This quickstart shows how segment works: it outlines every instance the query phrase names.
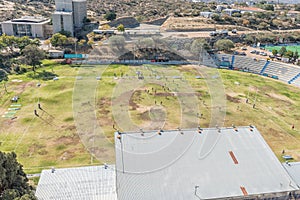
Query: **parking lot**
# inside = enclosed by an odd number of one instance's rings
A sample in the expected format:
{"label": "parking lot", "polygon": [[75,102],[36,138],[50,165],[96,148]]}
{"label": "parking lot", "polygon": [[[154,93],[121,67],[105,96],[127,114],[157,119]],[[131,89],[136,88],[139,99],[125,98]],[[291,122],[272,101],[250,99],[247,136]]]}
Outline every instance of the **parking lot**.
{"label": "parking lot", "polygon": [[256,48],[248,46],[242,46],[244,47],[239,47],[235,49],[234,53],[235,55],[239,55],[251,57],[258,59],[263,59],[265,60],[271,57],[268,56],[272,53],[268,51],[260,48],[258,47]]}

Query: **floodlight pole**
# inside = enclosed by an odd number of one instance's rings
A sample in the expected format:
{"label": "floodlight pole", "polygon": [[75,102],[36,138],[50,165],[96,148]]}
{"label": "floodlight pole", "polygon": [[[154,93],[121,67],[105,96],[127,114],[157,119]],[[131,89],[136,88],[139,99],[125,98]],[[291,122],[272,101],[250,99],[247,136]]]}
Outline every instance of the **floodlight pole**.
{"label": "floodlight pole", "polygon": [[203,48],[201,45],[199,53],[199,67],[202,63],[203,65]]}
{"label": "floodlight pole", "polygon": [[256,88],[255,98],[254,102],[254,106],[256,104],[257,96],[258,89]]}

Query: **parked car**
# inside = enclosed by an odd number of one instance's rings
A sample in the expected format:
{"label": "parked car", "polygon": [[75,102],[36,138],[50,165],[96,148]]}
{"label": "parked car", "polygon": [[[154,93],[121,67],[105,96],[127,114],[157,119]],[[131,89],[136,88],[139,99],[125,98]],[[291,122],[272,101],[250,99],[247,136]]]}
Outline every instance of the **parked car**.
{"label": "parked car", "polygon": [[240,55],[242,56],[246,56],[246,53],[245,52],[241,52]]}
{"label": "parked car", "polygon": [[237,34],[237,30],[235,29],[233,29],[232,32],[233,34]]}
{"label": "parked car", "polygon": [[217,34],[217,32],[213,31],[214,32],[210,32],[210,36],[216,36]]}
{"label": "parked car", "polygon": [[275,58],[275,56],[271,54],[271,55],[268,56],[271,58]]}
{"label": "parked car", "polygon": [[267,53],[263,52],[260,54],[263,56],[267,56]]}
{"label": "parked car", "polygon": [[260,51],[256,51],[255,54],[258,55],[260,54]]}
{"label": "parked car", "polygon": [[251,50],[250,53],[255,54],[256,52],[256,50]]}
{"label": "parked car", "polygon": [[233,54],[235,55],[239,55],[239,52],[238,51],[234,51]]}
{"label": "parked car", "polygon": [[245,47],[240,48],[245,51],[246,50],[248,49]]}
{"label": "parked car", "polygon": [[228,31],[226,30],[222,30],[221,33],[221,35],[226,36],[228,35]]}

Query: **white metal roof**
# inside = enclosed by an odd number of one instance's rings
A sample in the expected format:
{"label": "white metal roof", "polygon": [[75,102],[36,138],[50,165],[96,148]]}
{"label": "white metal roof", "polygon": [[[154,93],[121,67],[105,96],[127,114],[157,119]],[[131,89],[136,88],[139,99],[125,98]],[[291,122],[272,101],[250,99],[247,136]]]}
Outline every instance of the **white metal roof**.
{"label": "white metal roof", "polygon": [[197,129],[193,130],[189,130],[163,131],[160,136],[157,132],[131,133],[125,133],[120,135],[121,140],[118,138],[119,134],[115,133],[118,200],[132,200],[136,199],[149,200],[157,199],[172,200],[189,200],[210,199],[232,197],[243,197],[248,195],[271,194],[292,191],[299,189],[283,167],[256,128],[244,127],[238,127],[236,132],[233,128],[223,128],[219,129],[215,128],[203,129],[200,134]]}
{"label": "white metal roof", "polygon": [[39,200],[117,200],[115,182],[115,165],[108,165],[107,169],[103,166],[95,166],[72,168],[55,169],[54,173],[50,170],[43,170],[37,187],[36,194]]}
{"label": "white metal roof", "polygon": [[283,163],[284,168],[285,168],[292,178],[298,185],[300,188],[300,162],[286,162],[288,163]]}

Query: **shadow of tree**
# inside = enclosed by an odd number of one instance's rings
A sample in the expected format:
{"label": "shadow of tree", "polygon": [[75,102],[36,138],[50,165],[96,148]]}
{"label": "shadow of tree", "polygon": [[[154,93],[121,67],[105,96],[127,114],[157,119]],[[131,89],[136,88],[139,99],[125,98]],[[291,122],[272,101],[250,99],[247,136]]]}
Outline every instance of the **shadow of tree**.
{"label": "shadow of tree", "polygon": [[42,72],[32,72],[27,75],[29,78],[41,80],[52,80],[53,78],[58,76],[58,75],[52,72],[47,71],[43,70]]}

